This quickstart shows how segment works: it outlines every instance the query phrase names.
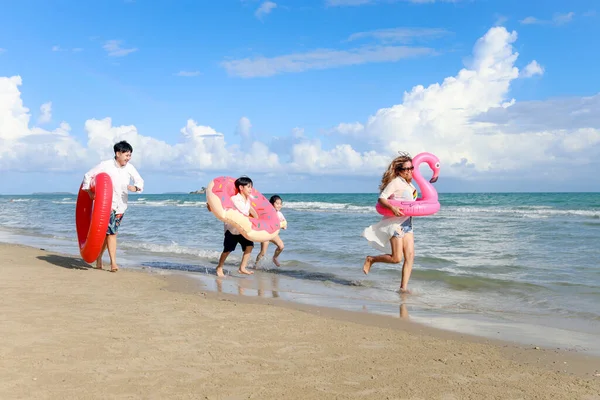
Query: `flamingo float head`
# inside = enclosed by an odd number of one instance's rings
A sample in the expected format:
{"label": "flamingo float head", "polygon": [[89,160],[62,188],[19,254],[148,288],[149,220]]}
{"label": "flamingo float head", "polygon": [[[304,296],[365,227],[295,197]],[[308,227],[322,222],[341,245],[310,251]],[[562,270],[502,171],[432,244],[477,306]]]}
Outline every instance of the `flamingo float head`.
{"label": "flamingo float head", "polygon": [[418,168],[419,164],[426,162],[433,171],[433,175],[429,182],[434,184],[438,179],[441,166],[439,158],[433,154],[428,152],[424,152],[420,153],[413,158],[413,164],[415,167],[415,172]]}

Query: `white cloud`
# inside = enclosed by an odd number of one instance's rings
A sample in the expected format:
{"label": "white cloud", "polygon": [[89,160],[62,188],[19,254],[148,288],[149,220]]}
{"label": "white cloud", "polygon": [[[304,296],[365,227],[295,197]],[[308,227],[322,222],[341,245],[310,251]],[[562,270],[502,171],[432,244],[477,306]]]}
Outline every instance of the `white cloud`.
{"label": "white cloud", "polygon": [[417,39],[432,39],[447,35],[451,32],[444,29],[438,28],[392,28],[388,29],[382,29],[371,31],[355,33],[349,36],[348,41],[351,41],[368,38],[373,38],[380,41],[389,43],[394,42],[405,43],[409,43]]}
{"label": "white cloud", "polygon": [[[264,173],[291,173],[308,176],[327,175],[380,177],[383,169],[400,149],[414,154],[427,150],[442,159],[442,179],[522,181],[537,178],[553,183],[573,180],[573,169],[564,166],[586,166],[576,171],[582,182],[598,182],[593,172],[600,167],[600,93],[594,96],[520,102],[509,96],[512,82],[541,68],[537,62],[529,62],[522,72],[515,66],[519,56],[514,47],[518,35],[501,27],[493,27],[475,43],[470,61],[453,76],[427,86],[418,85],[405,92],[398,104],[378,110],[362,121],[337,124],[323,141],[311,139],[302,128],[294,128],[285,137],[274,137],[269,144],[249,139],[242,145],[228,143],[226,135],[191,119],[181,129],[179,138],[170,143],[144,135],[133,125],[113,126],[110,118],[88,120],[85,124],[86,142],[82,144],[72,136],[66,123],[51,131],[31,125],[29,110],[23,105],[20,91],[21,77],[0,78],[0,171],[22,170],[27,171],[81,171],[100,160],[111,157],[113,143],[124,138],[134,145],[134,163],[145,173],[167,171],[177,174],[189,172]],[[238,120],[237,133],[250,136],[252,125],[247,117]]]}
{"label": "white cloud", "polygon": [[15,76],[13,77],[0,77],[0,170],[33,171],[51,171],[72,169],[82,157],[81,149],[74,138],[70,136],[70,126],[66,123],[62,123],[54,131],[49,131],[36,127],[29,128],[30,118],[29,109],[24,106],[18,88],[22,82],[21,77]]}
{"label": "white cloud", "polygon": [[521,75],[524,77],[531,77],[535,75],[543,75],[544,71],[544,68],[535,60],[533,60],[525,67]]}
{"label": "white cloud", "polygon": [[557,25],[561,25],[564,24],[571,22],[575,14],[574,12],[568,12],[570,13],[562,14],[555,14],[552,21]]}
{"label": "white cloud", "polygon": [[551,20],[547,20],[539,19],[533,16],[529,16],[518,22],[524,25],[532,25],[536,24],[541,25],[546,25],[550,24],[558,26],[566,24],[572,21],[575,15],[574,11],[562,14],[558,13],[554,14],[553,18]]}
{"label": "white cloud", "polygon": [[41,113],[38,119],[38,123],[40,124],[44,124],[50,122],[52,118],[52,102],[48,102],[41,105],[40,110]]}
{"label": "white cloud", "polygon": [[182,70],[175,74],[176,76],[183,77],[195,77],[201,75],[201,72],[199,71],[188,71]]}
{"label": "white cloud", "polygon": [[71,48],[73,49],[62,48],[62,47],[58,45],[54,45],[53,47],[52,45],[51,51],[56,52],[64,52],[68,51],[75,52],[79,52],[83,51],[83,48]]}
{"label": "white cloud", "polygon": [[333,7],[338,6],[358,6],[373,3],[377,0],[326,0],[326,5],[329,6]]}
{"label": "white cloud", "polygon": [[365,129],[364,125],[359,122],[352,123],[341,123],[330,131],[344,136],[359,136],[364,133],[364,129]]}
{"label": "white cloud", "polygon": [[261,19],[272,12],[277,6],[277,4],[273,2],[269,1],[264,1],[260,6],[255,12],[255,16],[259,19]]}
{"label": "white cloud", "polygon": [[102,46],[109,56],[114,57],[122,57],[139,50],[136,48],[124,48],[120,46],[124,43],[120,40],[109,40]]}
{"label": "white cloud", "polygon": [[537,18],[530,16],[527,17],[522,20],[518,22],[525,25],[531,24],[534,24],[543,23],[543,21],[537,19]]}
{"label": "white cloud", "polygon": [[330,7],[345,6],[358,6],[370,4],[383,3],[393,3],[403,1],[418,4],[423,4],[439,2],[443,2],[456,3],[462,0],[325,0],[325,4]]}
{"label": "white cloud", "polygon": [[502,26],[508,21],[508,17],[507,17],[503,15],[497,15],[496,20],[494,24],[494,26]]}
{"label": "white cloud", "polygon": [[250,132],[252,125],[250,121],[247,117],[241,117],[239,121],[238,122],[236,129],[236,134],[237,134],[244,138],[248,138],[250,136]]}
{"label": "white cloud", "polygon": [[359,153],[347,144],[336,145],[332,150],[324,150],[319,140],[314,141],[305,141],[299,144],[293,145],[292,156],[292,161],[290,165],[290,170],[295,172],[308,174],[323,175],[355,175],[370,174],[376,171],[383,169],[390,160],[386,155],[379,154],[374,151]]}
{"label": "white cloud", "polygon": [[197,171],[236,170],[247,172],[268,172],[280,167],[279,158],[265,144],[255,141],[242,148],[237,145],[228,145],[223,134],[208,126],[200,125],[191,118],[180,131],[180,140],[173,144],[140,134],[134,125],[113,126],[111,118],[90,119],[85,122],[85,131],[87,135],[87,143],[81,145],[70,133],[71,127],[63,122],[53,131],[44,130],[38,126],[30,126],[31,116],[28,109],[23,104],[19,87],[23,83],[19,76],[13,77],[0,77],[0,171],[73,171],[82,170],[103,159],[107,159],[113,156],[112,145],[119,140],[127,140],[134,148],[135,166],[148,171]]}
{"label": "white cloud", "polygon": [[296,127],[292,129],[292,138],[297,139],[302,139],[306,138],[304,128],[298,127]]}
{"label": "white cloud", "polygon": [[331,50],[327,49],[317,50],[305,53],[298,53],[273,57],[272,58],[264,57],[248,58],[223,62],[222,65],[230,75],[247,78],[256,77],[266,77],[284,73],[296,73],[315,69],[320,70],[360,64],[379,62],[394,62],[406,58],[431,54],[435,52],[432,48],[418,47],[393,46],[366,46],[348,50]]}
{"label": "white cloud", "polygon": [[[563,104],[544,102],[548,107],[535,106],[530,102],[519,103],[508,97],[511,82],[519,77],[519,70],[514,66],[518,56],[512,45],[517,39],[517,32],[508,32],[504,27],[496,27],[489,30],[474,46],[472,62],[455,76],[446,78],[441,84],[433,84],[428,87],[417,86],[405,94],[401,104],[379,110],[364,123],[341,124],[332,130],[338,132],[341,140],[346,140],[348,134],[360,133],[354,136],[372,144],[378,155],[386,155],[388,161],[399,150],[406,150],[414,154],[424,151],[431,151],[443,160],[445,175],[461,178],[491,177],[511,171],[519,171],[519,178],[540,172],[562,174],[556,167],[556,161],[562,158],[566,161],[577,156],[581,162],[592,162],[599,166],[600,140],[600,95],[584,102],[571,99]],[[361,153],[362,165],[357,161],[357,154],[335,147],[327,151],[318,144],[296,145],[294,163],[305,167],[299,157],[308,157],[322,163],[329,159],[325,173],[338,170],[330,164],[344,154],[348,159],[348,165],[361,165],[360,173],[376,173],[367,169],[377,164],[366,160],[376,160],[372,153]],[[518,123],[509,123],[494,115],[512,115],[511,110],[520,110],[525,106],[527,111],[519,113]],[[531,62],[525,71],[539,73],[539,64]],[[524,118],[532,119],[537,115],[536,124],[523,123]],[[564,116],[577,111],[577,116]]]}

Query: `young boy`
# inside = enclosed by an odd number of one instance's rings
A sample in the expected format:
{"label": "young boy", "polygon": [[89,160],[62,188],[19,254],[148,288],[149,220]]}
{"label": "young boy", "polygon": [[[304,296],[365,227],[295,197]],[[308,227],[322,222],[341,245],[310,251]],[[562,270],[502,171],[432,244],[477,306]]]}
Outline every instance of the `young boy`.
{"label": "young boy", "polygon": [[[224,223],[224,248],[219,260],[216,270],[217,276],[224,277],[223,266],[230,252],[234,251],[238,243],[242,246],[243,253],[238,272],[242,274],[250,275],[254,273],[246,269],[250,256],[254,246],[253,242],[247,239],[232,225]],[[251,206],[250,196],[253,188],[253,182],[249,177],[243,176],[235,180],[235,186],[238,193],[230,198],[239,212],[246,216],[258,217],[257,213]]]}

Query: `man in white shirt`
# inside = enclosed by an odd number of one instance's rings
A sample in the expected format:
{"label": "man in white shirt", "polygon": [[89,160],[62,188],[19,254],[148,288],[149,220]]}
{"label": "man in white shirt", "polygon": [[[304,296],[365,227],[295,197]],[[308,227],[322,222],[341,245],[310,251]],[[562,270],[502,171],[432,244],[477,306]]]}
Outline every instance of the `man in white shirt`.
{"label": "man in white shirt", "polygon": [[[124,213],[127,208],[128,191],[137,192],[142,192],[145,183],[134,166],[129,163],[133,150],[131,145],[124,140],[115,144],[113,148],[115,153],[114,159],[107,160],[100,163],[85,174],[83,180],[82,189],[88,192],[91,198],[94,199],[94,194],[90,189],[90,185],[94,177],[101,172],[107,173],[111,178],[113,187],[112,208],[108,227],[104,244],[96,263],[96,269],[103,269],[102,258],[104,251],[108,248],[111,264],[110,272],[117,272],[119,268],[116,261],[117,233]],[[133,185],[130,184],[133,179]]]}

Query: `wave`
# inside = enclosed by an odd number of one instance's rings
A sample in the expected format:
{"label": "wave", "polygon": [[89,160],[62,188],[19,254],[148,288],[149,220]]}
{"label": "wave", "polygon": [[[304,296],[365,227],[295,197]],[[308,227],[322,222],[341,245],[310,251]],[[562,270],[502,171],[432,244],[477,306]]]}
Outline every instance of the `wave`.
{"label": "wave", "polygon": [[285,201],[285,207],[294,210],[298,210],[320,212],[339,212],[362,213],[376,213],[374,206],[363,206],[346,203],[315,202],[307,202]]}
{"label": "wave", "polygon": [[129,202],[130,206],[132,204],[137,206],[158,207],[206,207],[206,201],[188,201],[168,199],[164,200],[148,200],[140,198]]}
{"label": "wave", "polygon": [[205,259],[218,259],[221,253],[220,251],[212,250],[204,250],[190,247],[182,246],[174,242],[170,244],[162,244],[128,241],[124,241],[123,244],[118,245],[126,249],[133,249],[146,251],[154,253],[186,255],[196,256]]}
{"label": "wave", "polygon": [[495,213],[503,215],[508,215],[519,216],[527,218],[547,218],[557,216],[582,216],[596,219],[600,218],[600,210],[562,209],[556,209],[551,207],[541,206],[522,207],[516,208],[492,207],[453,207],[451,206],[444,208],[442,204],[442,210],[440,211],[440,215],[452,216],[457,215],[464,216],[470,214],[479,214],[484,213],[486,214]]}

